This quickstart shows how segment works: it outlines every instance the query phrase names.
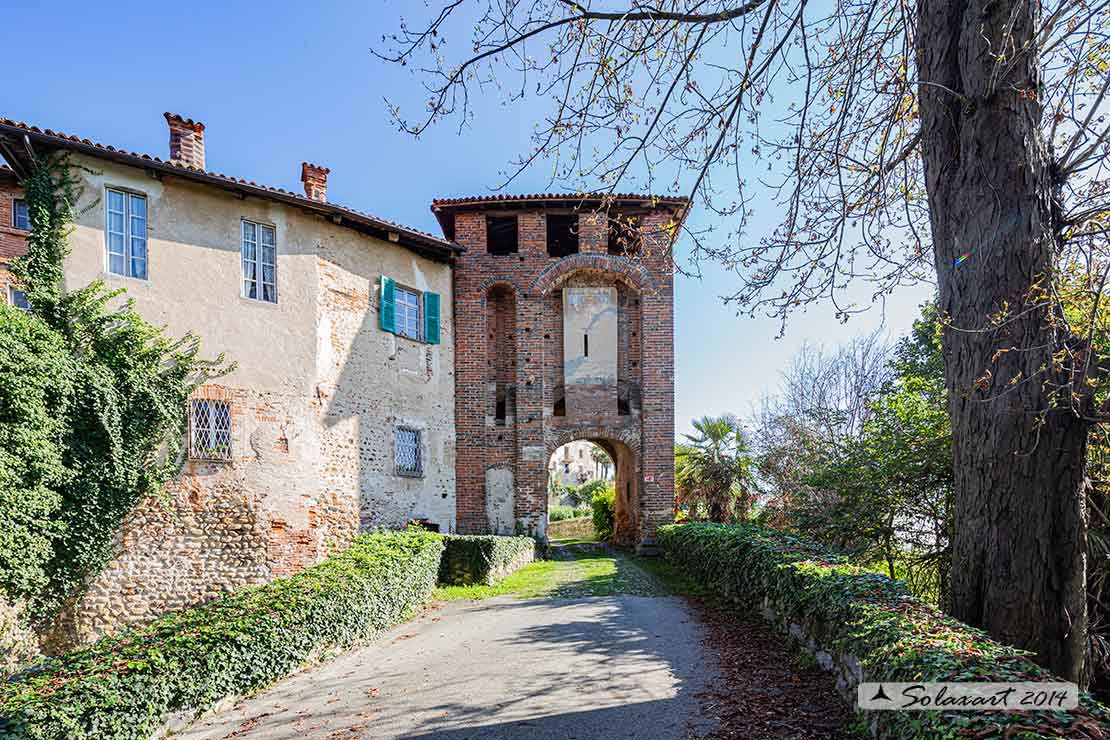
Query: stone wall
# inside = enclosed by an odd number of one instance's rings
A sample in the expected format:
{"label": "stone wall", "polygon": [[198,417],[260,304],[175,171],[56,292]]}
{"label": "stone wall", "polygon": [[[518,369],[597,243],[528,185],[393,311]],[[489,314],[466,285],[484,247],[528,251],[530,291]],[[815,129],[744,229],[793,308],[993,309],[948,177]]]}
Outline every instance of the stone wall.
{"label": "stone wall", "polygon": [[592,517],[587,516],[571,519],[567,519],[549,523],[548,528],[548,534],[550,538],[590,537],[595,534]]}

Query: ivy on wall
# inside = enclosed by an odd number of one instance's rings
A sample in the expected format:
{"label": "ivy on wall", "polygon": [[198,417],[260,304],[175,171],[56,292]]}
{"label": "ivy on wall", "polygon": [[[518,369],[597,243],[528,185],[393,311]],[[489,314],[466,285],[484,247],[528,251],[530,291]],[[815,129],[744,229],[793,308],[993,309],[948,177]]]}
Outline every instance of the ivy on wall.
{"label": "ivy on wall", "polygon": [[111,559],[121,524],[138,503],[156,493],[179,471],[183,461],[187,398],[196,387],[231,370],[222,355],[214,361],[199,360],[200,342],[193,333],[174,340],[141,318],[122,290],[110,290],[99,281],[67,293],[63,286],[63,266],[78,193],[77,169],[65,156],[40,159],[23,185],[31,222],[27,254],[13,262],[12,271],[24,286],[33,311],[30,316],[6,307],[0,313],[0,494],[0,588],[9,600],[24,601],[35,624],[43,629]]}

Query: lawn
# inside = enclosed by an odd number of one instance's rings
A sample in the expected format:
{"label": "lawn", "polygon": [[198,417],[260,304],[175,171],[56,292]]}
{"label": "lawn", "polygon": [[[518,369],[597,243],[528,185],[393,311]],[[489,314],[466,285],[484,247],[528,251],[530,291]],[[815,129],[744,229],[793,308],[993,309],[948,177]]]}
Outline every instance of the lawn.
{"label": "lawn", "polygon": [[537,561],[511,575],[496,585],[449,586],[436,589],[435,596],[438,600],[483,599],[495,596],[511,596],[519,598],[574,598],[617,595],[661,596],[672,593],[671,584],[679,585],[666,563],[657,558],[640,558],[604,547],[591,537],[552,540],[551,559]]}

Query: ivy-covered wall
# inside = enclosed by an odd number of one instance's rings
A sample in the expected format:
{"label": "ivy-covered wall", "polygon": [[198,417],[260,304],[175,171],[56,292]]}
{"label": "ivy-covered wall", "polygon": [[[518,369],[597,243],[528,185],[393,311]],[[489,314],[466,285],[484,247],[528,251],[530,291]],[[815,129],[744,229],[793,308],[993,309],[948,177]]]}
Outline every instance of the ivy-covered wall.
{"label": "ivy-covered wall", "polygon": [[43,159],[23,184],[32,226],[27,253],[11,265],[34,309],[30,315],[5,306],[0,311],[0,532],[0,601],[17,606],[20,620],[43,632],[65,606],[83,597],[89,579],[101,571],[112,555],[122,521],[139,502],[155,494],[180,466],[186,400],[196,385],[220,372],[219,364],[198,360],[199,342],[190,334],[175,340],[141,318],[131,305],[96,281],[74,291],[63,291],[62,268],[79,188],[74,168],[64,159]]}

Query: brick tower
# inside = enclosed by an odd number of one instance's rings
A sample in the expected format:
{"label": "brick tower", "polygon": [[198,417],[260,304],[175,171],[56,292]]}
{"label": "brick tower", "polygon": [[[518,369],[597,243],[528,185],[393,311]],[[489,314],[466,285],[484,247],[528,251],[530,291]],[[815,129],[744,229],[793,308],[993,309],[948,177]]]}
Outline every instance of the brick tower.
{"label": "brick tower", "polygon": [[598,197],[527,195],[442,199],[431,205],[446,235],[468,250],[459,257],[454,275],[456,349],[457,517],[459,532],[509,534],[520,531],[545,537],[547,521],[547,461],[555,449],[568,442],[586,438],[608,451],[616,471],[616,540],[626,544],[653,547],[656,527],[672,520],[674,499],[674,389],[672,240],[687,210],[687,199],[632,195]]}

